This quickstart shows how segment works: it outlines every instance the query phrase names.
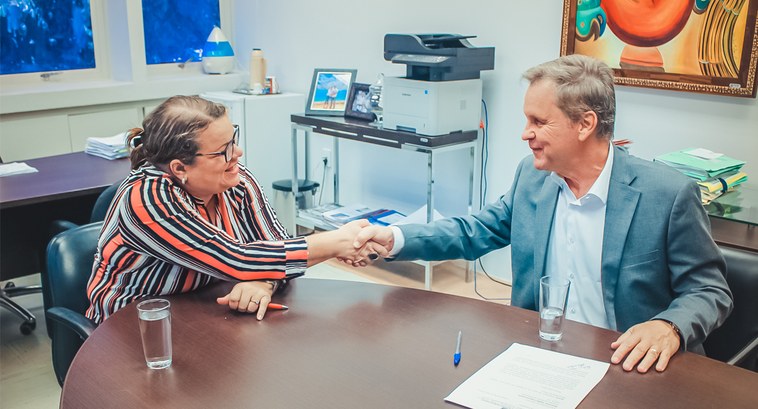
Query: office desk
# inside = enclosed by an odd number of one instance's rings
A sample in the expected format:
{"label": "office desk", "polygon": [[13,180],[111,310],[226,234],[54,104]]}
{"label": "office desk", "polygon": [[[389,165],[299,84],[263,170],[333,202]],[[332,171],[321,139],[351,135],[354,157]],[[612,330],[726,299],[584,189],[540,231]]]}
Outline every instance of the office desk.
{"label": "office desk", "polygon": [[128,159],[110,161],[80,152],[66,154],[24,161],[29,165],[36,168],[39,172],[4,177],[0,178],[0,248],[2,252],[0,259],[0,276],[2,280],[37,273],[41,270],[41,254],[48,239],[50,222],[57,219],[69,220],[78,223],[85,223],[89,221],[90,213],[96,199],[100,192],[112,184],[127,177],[130,167]]}
{"label": "office desk", "polygon": [[712,235],[717,243],[739,248],[749,251],[758,252],[758,205],[758,188],[743,185],[732,191],[724,194],[704,207],[710,216]]}
{"label": "office desk", "polygon": [[[225,294],[232,284],[221,283],[197,292],[168,297],[172,302],[173,340],[173,365],[165,370],[150,370],[145,366],[134,302],[105,321],[84,344],[72,364],[62,391],[61,408],[145,407],[176,408],[454,408],[443,399],[461,383],[514,342],[605,361],[610,360],[610,344],[619,333],[567,321],[563,340],[552,344],[538,339],[538,313],[513,307],[422,290],[352,282],[302,278],[273,298],[290,306],[289,311],[269,311],[264,321],[257,321],[253,315],[236,313],[215,304],[215,297]],[[690,353],[675,356],[666,373],[627,373],[614,365],[580,406],[585,408],[632,407],[636,408],[751,407],[758,401],[758,374]],[[458,330],[463,332],[461,364],[456,368],[452,362]]]}

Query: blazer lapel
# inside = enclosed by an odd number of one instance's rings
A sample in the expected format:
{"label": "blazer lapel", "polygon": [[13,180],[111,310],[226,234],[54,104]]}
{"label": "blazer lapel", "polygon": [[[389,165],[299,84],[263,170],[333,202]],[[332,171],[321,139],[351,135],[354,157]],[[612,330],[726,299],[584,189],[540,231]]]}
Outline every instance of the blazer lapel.
{"label": "blazer lapel", "polygon": [[538,196],[536,206],[536,216],[534,230],[534,271],[536,278],[532,281],[535,307],[539,305],[539,279],[545,275],[545,265],[550,233],[557,203],[557,196],[559,193],[559,188],[557,184],[550,179],[550,177],[545,177],[542,188]]}
{"label": "blazer lapel", "polygon": [[628,232],[639,200],[640,192],[629,185],[636,177],[626,164],[628,154],[622,150],[617,148],[614,152],[614,160],[608,194],[606,212],[602,256],[601,279],[607,318],[612,329],[617,330],[615,306],[615,296],[620,264]]}

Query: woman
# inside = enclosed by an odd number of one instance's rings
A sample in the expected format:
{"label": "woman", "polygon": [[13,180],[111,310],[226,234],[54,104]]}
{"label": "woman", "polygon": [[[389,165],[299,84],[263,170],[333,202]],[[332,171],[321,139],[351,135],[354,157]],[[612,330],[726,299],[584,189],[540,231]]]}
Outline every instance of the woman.
{"label": "woman", "polygon": [[301,274],[309,266],[333,257],[360,261],[369,249],[354,250],[353,240],[359,229],[368,222],[363,221],[347,224],[338,230],[305,237],[290,238],[276,217],[258,182],[239,160],[243,153],[238,145],[239,129],[229,121],[224,106],[197,97],[175,96],[165,101],[145,118],[142,129],[136,128],[130,131],[128,142],[131,147],[132,171],[119,188],[105,218],[91,277],[87,289],[90,304],[86,316],[98,323],[137,298],[192,291],[207,285],[216,279],[238,281],[229,294],[219,298],[218,303],[242,312],[256,313],[259,320],[263,318],[271,296],[286,276]]}

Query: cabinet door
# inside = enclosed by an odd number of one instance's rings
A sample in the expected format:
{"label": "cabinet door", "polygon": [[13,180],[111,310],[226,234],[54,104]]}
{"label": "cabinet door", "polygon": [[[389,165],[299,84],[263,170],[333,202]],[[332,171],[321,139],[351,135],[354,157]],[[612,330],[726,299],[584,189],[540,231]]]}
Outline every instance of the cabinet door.
{"label": "cabinet door", "polygon": [[5,163],[61,154],[72,152],[68,130],[67,115],[60,114],[41,117],[32,117],[13,119],[4,118],[0,123],[0,155]]}
{"label": "cabinet door", "polygon": [[99,112],[69,115],[68,120],[68,125],[70,130],[72,151],[83,151],[88,137],[109,137],[126,131],[132,128],[141,126],[142,107],[131,107],[129,108],[117,109]]}

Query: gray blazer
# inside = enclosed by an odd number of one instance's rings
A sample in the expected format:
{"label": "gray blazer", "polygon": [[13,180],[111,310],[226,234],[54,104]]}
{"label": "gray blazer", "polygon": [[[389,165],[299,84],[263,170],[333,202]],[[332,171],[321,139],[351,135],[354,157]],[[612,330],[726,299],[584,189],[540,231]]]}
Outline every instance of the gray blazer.
{"label": "gray blazer", "polygon": [[[725,279],[725,262],[710,235],[710,225],[700,199],[698,186],[682,174],[663,165],[633,157],[622,148],[615,148],[607,205],[602,253],[601,279],[606,313],[612,328],[623,332],[633,325],[652,319],[663,319],[675,323],[681,330],[684,349],[702,353],[702,343],[710,332],[722,324],[732,309],[732,296]],[[473,260],[493,250],[511,245],[513,278],[512,305],[537,310],[540,277],[544,275],[548,242],[560,187],[548,180],[549,172],[534,169],[531,155],[520,162],[511,190],[494,203],[487,206],[476,215],[450,218],[425,225],[400,225],[406,243],[395,259],[445,260],[462,258]]]}

